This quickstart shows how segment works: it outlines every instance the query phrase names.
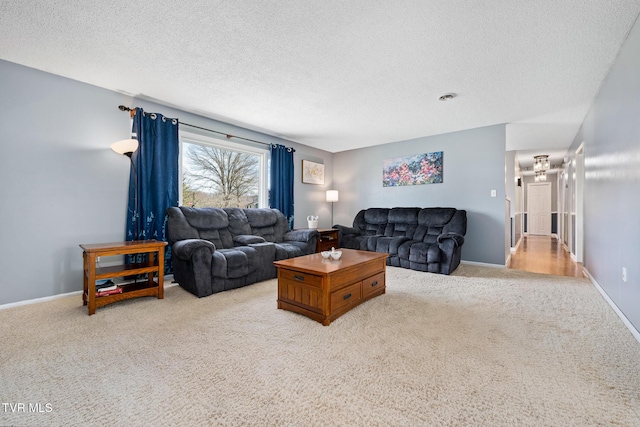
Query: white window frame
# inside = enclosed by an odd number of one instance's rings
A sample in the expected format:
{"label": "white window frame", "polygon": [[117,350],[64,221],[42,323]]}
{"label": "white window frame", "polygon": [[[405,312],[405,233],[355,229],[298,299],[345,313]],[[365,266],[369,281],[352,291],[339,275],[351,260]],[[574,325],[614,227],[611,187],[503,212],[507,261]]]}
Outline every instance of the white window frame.
{"label": "white window frame", "polygon": [[254,147],[232,142],[222,137],[208,136],[183,131],[179,131],[179,139],[180,143],[179,156],[179,178],[180,182],[179,189],[179,204],[183,206],[183,172],[182,168],[183,162],[183,143],[188,143],[204,145],[241,152],[258,156],[259,160],[258,206],[259,208],[268,207],[268,185],[269,179],[268,172],[268,156],[270,152],[268,148],[264,148]]}

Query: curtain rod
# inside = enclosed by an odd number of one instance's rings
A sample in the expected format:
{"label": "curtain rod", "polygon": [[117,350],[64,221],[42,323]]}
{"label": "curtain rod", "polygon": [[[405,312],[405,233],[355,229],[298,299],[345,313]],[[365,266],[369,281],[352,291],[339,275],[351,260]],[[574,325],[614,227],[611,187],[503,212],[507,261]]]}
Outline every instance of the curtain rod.
{"label": "curtain rod", "polygon": [[[181,125],[187,126],[199,129],[218,134],[223,135],[228,139],[234,138],[256,143],[260,144],[265,145],[271,146],[271,144],[247,138],[237,136],[221,132],[206,128],[186,123],[178,120],[178,123]],[[122,111],[129,111],[132,118],[135,114],[135,109],[132,109],[123,105],[119,105],[119,109]]]}

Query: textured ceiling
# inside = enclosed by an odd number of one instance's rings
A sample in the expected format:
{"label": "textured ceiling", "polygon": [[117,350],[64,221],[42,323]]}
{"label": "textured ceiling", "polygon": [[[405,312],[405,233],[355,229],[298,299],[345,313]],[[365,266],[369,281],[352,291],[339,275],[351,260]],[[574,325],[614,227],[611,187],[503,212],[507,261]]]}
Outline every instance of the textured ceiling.
{"label": "textured ceiling", "polygon": [[[407,1],[368,0],[336,1],[219,1],[201,0],[136,2],[128,0],[83,1],[28,0],[0,3],[0,58],[117,91],[141,97],[332,152],[507,122],[507,150],[566,151],[639,12],[640,0],[495,0],[482,2],[429,0]],[[453,101],[440,102],[437,97],[450,91],[459,94]]]}

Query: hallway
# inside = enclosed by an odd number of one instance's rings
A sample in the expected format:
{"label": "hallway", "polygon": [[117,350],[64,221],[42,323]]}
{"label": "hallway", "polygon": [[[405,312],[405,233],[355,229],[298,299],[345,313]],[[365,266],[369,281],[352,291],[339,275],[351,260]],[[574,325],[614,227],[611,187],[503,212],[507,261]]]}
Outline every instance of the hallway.
{"label": "hallway", "polygon": [[507,268],[532,272],[555,275],[575,277],[584,277],[582,270],[582,265],[573,261],[570,254],[555,238],[548,236],[525,236],[518,249],[517,253],[511,255],[510,261]]}

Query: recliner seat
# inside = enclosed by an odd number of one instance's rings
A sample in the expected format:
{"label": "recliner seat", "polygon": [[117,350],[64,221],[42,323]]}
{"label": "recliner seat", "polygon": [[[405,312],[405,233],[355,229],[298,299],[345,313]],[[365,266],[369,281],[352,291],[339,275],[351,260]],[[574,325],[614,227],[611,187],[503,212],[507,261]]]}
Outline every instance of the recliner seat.
{"label": "recliner seat", "polygon": [[354,219],[353,226],[333,225],[339,230],[340,246],[346,248],[388,253],[387,264],[415,270],[444,274],[449,274],[457,268],[460,262],[462,248],[466,231],[466,211],[453,208],[432,208],[396,207],[394,208],[373,208],[361,210]]}
{"label": "recliner seat", "polygon": [[199,297],[243,286],[276,277],[277,273],[273,261],[314,253],[318,236],[317,230],[301,230],[289,231],[287,220],[278,209],[205,208],[171,207],[167,210],[168,218],[167,228],[169,244],[171,245],[175,280],[185,289]]}

